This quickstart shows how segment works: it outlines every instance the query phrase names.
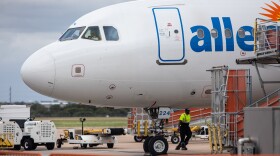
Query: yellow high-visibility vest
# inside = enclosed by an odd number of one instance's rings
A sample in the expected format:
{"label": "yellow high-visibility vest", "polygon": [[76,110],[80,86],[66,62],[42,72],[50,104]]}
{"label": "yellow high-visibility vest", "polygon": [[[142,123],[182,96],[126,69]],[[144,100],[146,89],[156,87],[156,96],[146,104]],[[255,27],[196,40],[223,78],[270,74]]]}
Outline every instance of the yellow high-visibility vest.
{"label": "yellow high-visibility vest", "polygon": [[191,118],[190,114],[186,115],[188,114],[185,113],[181,114],[180,118],[178,119],[184,123],[190,123],[191,119]]}

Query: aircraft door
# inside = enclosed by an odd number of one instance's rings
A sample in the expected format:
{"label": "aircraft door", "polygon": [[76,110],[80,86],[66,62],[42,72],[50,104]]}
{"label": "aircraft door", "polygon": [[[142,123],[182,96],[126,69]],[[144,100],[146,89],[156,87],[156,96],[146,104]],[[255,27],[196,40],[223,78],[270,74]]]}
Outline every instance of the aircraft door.
{"label": "aircraft door", "polygon": [[186,64],[187,62],[185,59],[185,51],[184,32],[183,25],[180,13],[180,10],[177,8],[153,8],[153,12],[155,23],[157,33],[158,45],[158,58],[157,63],[161,65],[177,65]]}

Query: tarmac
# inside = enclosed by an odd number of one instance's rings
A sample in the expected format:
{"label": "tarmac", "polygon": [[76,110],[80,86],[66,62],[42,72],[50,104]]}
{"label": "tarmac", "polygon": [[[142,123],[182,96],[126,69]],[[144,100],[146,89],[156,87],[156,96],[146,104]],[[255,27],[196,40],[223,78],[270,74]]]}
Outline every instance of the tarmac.
{"label": "tarmac", "polygon": [[[74,155],[88,154],[91,155],[104,155],[109,156],[107,155],[124,156],[139,156],[150,155],[148,154],[143,152],[143,142],[138,143],[134,141],[133,136],[131,135],[126,135],[122,136],[117,136],[118,143],[116,143],[112,149],[108,149],[106,144],[97,146],[98,147],[89,147],[85,149],[80,148],[80,146],[71,144],[65,143],[60,149],[56,148],[53,150],[47,150],[46,147],[42,146],[38,146],[36,150],[35,151],[27,152],[30,153],[39,153],[43,156],[48,156],[52,154],[62,154],[66,156],[67,154]],[[187,145],[188,150],[184,151],[180,150],[175,150],[176,145],[178,144],[172,144],[169,139],[168,141],[169,145],[168,156],[177,155],[207,155],[211,154],[209,145],[208,140],[204,140],[197,138],[193,138],[190,142],[188,146]],[[23,148],[22,151],[24,151]]]}

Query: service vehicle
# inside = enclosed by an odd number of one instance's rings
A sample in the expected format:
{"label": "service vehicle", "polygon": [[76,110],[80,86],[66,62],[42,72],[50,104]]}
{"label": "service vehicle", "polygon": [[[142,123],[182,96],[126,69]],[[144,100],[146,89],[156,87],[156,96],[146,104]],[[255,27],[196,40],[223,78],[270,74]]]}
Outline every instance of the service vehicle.
{"label": "service vehicle", "polygon": [[127,133],[127,129],[119,128],[104,128],[102,129],[97,129],[85,130],[82,134],[78,134],[82,132],[81,130],[79,133],[79,130],[72,129],[64,130],[64,136],[62,135],[60,135],[61,138],[57,140],[57,148],[61,148],[62,145],[66,142],[67,142],[70,144],[79,144],[81,148],[93,147],[96,146],[106,144],[108,148],[113,148],[115,143],[117,143],[116,135],[126,135]]}
{"label": "service vehicle", "polygon": [[56,138],[56,128],[55,123],[49,120],[43,120],[41,121],[26,121],[24,125],[23,137],[21,141],[21,145],[23,146],[25,150],[34,150],[38,147],[36,146],[47,146],[45,147],[49,150],[53,150],[55,146]]}
{"label": "service vehicle", "polygon": [[54,149],[55,145],[56,137],[56,129],[55,125],[52,121],[46,120],[42,120],[44,121],[27,121],[24,123],[24,127],[22,130],[16,121],[0,121],[0,147],[3,148],[9,148],[7,149],[13,148],[16,150],[20,150],[22,145],[25,150],[34,150],[39,146],[46,146],[47,149],[50,150]]}

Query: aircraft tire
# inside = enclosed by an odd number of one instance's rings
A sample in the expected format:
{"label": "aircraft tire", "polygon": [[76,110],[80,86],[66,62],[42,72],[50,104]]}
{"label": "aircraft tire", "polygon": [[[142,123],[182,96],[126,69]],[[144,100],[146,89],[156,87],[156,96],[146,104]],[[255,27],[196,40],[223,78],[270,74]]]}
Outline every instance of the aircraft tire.
{"label": "aircraft tire", "polygon": [[162,136],[155,136],[157,137],[153,137],[149,142],[149,151],[151,155],[159,155],[166,154],[168,150],[169,146],[168,148],[168,143],[166,139]]}
{"label": "aircraft tire", "polygon": [[150,140],[154,137],[150,136],[146,138],[143,144],[143,148],[145,153],[149,153],[149,144]]}

